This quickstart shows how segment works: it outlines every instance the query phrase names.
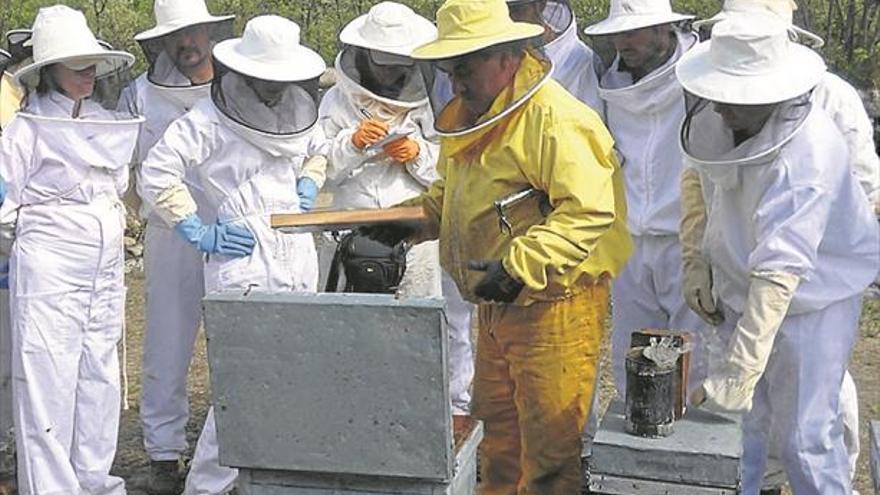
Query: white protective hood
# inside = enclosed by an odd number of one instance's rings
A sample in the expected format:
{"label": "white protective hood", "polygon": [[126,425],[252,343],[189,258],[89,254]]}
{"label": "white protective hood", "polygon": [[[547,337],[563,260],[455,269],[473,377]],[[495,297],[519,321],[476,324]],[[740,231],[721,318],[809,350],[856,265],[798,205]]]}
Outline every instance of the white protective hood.
{"label": "white protective hood", "polygon": [[621,157],[627,198],[628,228],[633,235],[661,235],[676,236],[679,230],[680,208],[680,175],[684,161],[677,145],[681,122],[685,115],[685,102],[684,93],[676,78],[674,70],[676,61],[698,41],[694,33],[679,33],[677,47],[673,55],[661,66],[635,83],[630,73],[619,69],[621,58],[617,58],[601,79],[599,93],[605,102],[605,116],[607,125],[616,142],[615,146]]}
{"label": "white protective hood", "polygon": [[7,181],[16,183],[21,188],[18,197],[19,206],[42,203],[56,199],[88,203],[99,193],[123,194],[128,185],[128,168],[133,158],[139,127],[144,120],[111,112],[88,100],[84,102],[78,119],[68,118],[75,102],[55,92],[45,95],[32,95],[9,129],[10,138],[31,142],[25,145],[34,151],[33,159],[40,167],[21,177],[6,177]]}
{"label": "white protective hood", "polygon": [[603,104],[598,92],[598,76],[595,70],[595,54],[578,36],[576,20],[572,13],[571,21],[561,34],[553,40],[543,45],[543,49],[553,65],[553,78],[572,94],[597,112],[602,115]]}
{"label": "white protective hood", "polygon": [[720,119],[708,120],[715,112],[707,108],[685,123],[682,146],[688,159],[701,174],[708,216],[702,251],[712,265],[715,291],[726,306],[739,313],[744,310],[752,272],[779,271],[799,276],[801,280],[788,313],[797,314],[821,309],[832,303],[859,294],[874,280],[880,267],[880,230],[855,176],[846,164],[847,149],[844,141],[825,112],[809,103],[809,94],[781,104],[758,134],[735,147],[731,133],[719,124]]}
{"label": "white protective hood", "polygon": [[738,182],[738,167],[743,166],[768,164],[773,162],[781,149],[800,131],[813,106],[809,93],[779,104],[758,134],[738,145],[734,143],[733,132],[725,126],[721,116],[715,112],[713,103],[703,100],[688,102],[693,107],[682,124],[681,138],[680,142],[682,151],[688,162],[702,172],[717,186],[726,188],[735,187]]}
{"label": "white protective hood", "polygon": [[[437,179],[436,162],[439,145],[434,127],[433,116],[426,97],[404,102],[378,96],[364,88],[350,77],[350,72],[339,69],[347,63],[344,50],[336,59],[337,84],[325,94],[320,107],[320,122],[327,140],[325,153],[328,159],[328,184],[325,188],[334,194],[334,208],[364,208],[387,207],[416,196]],[[363,109],[373,117],[389,124],[389,133],[405,133],[419,145],[419,154],[415,159],[403,164],[395,162],[380,149],[359,150],[352,143],[352,135],[365,117]],[[422,86],[421,74],[416,73],[417,85]]]}
{"label": "white protective hood", "polygon": [[359,81],[359,72],[355,65],[355,51],[346,49],[338,54],[335,63],[337,82],[341,91],[355,108],[365,110],[376,119],[394,124],[393,123],[412,110],[428,104],[428,97],[424,85],[424,80],[418,70],[413,71],[401,90],[401,98],[394,99],[378,95],[364,87]]}
{"label": "white protective hood", "polygon": [[[238,95],[231,97],[223,98],[224,108],[219,107],[216,95],[212,101],[220,121],[241,138],[274,157],[291,157],[305,154],[317,123],[317,108],[311,95],[296,83],[290,83],[278,103],[272,109],[261,103],[259,99],[240,74],[228,71],[219,82],[223,95]],[[244,123],[259,124],[259,128]]]}
{"label": "white protective hood", "polygon": [[211,87],[210,83],[201,85],[183,86],[163,86],[154,83],[147,78],[145,84],[150,86],[152,91],[157,95],[175,107],[181,110],[181,114],[194,107],[199,100],[210,95]]}
{"label": "white protective hood", "polygon": [[683,91],[677,81],[675,73],[675,65],[684,53],[694,47],[698,42],[698,36],[691,32],[677,32],[678,46],[674,54],[663,65],[633,84],[631,73],[618,69],[622,61],[619,55],[601,78],[599,92],[601,97],[610,105],[618,106],[634,114],[646,114],[668,105],[683,96]]}

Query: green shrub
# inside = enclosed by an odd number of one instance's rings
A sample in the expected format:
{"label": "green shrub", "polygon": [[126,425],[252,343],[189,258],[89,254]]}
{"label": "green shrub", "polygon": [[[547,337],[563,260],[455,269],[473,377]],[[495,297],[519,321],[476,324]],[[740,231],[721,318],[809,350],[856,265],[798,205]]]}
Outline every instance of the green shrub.
{"label": "green shrub", "polygon": [[[880,2],[873,0],[799,0],[802,9],[796,13],[796,22],[827,38],[827,45],[821,51],[832,69],[863,88],[880,87]],[[330,64],[337,50],[337,33],[346,23],[369,8],[373,2],[361,0],[209,0],[210,9],[216,13],[235,13],[238,17],[239,32],[247,19],[259,14],[274,13],[291,18],[303,26],[304,43],[318,50]],[[140,52],[132,38],[134,34],[152,25],[152,0],[69,0],[64,2],[86,13],[96,34],[114,45],[136,53]],[[30,25],[38,8],[59,2],[51,0],[0,0],[0,31]],[[605,17],[608,7],[608,0],[572,0],[581,27]],[[676,11],[695,14],[701,17],[709,16],[720,10],[721,0],[673,0]],[[406,0],[405,2],[426,17],[432,18],[442,2],[438,0]]]}

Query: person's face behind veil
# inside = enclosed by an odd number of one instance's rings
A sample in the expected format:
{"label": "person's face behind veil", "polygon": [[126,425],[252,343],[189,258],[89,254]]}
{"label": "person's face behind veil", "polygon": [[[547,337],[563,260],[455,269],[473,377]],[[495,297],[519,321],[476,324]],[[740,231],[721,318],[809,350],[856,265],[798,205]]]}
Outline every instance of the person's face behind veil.
{"label": "person's face behind veil", "polygon": [[402,65],[377,63],[371,58],[369,50],[361,49],[356,52],[355,59],[355,65],[361,77],[361,84],[370,91],[380,96],[395,99],[399,96],[406,83],[413,68]]}
{"label": "person's face behind veil", "polygon": [[[163,41],[164,49],[178,70],[192,80],[202,73],[211,69],[211,38],[208,26],[203,24],[187,27],[179,30],[164,37]],[[196,83],[205,81],[192,81]]]}

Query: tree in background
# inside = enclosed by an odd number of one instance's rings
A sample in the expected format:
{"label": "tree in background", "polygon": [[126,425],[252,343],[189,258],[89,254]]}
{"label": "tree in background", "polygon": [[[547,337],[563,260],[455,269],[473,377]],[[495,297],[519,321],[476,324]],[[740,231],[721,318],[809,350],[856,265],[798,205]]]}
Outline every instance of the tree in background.
{"label": "tree in background", "polygon": [[[832,69],[863,89],[880,88],[880,0],[797,0],[800,8],[795,14],[796,23],[824,37],[827,43],[821,52]],[[338,30],[353,18],[367,11],[374,2],[370,0],[207,0],[212,12],[238,14],[239,31],[248,19],[259,14],[274,13],[293,19],[302,26],[305,42],[316,49],[331,63],[336,52]],[[140,54],[139,49],[133,39],[134,34],[152,25],[152,0],[67,0],[62,2],[86,13],[97,35],[116,46]],[[62,0],[0,0],[0,32],[30,26],[39,7],[58,3]],[[581,26],[604,18],[608,8],[608,0],[571,0]],[[720,9],[721,0],[672,0],[676,10],[704,17],[712,15]],[[443,0],[401,0],[422,15],[431,19]],[[602,41],[588,40],[594,44]]]}

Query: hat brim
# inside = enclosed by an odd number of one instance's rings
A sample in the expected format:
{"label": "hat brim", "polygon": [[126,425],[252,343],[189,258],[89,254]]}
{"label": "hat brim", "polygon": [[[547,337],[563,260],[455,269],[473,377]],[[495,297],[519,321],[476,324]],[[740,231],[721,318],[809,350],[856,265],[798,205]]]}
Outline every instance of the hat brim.
{"label": "hat brim", "polygon": [[189,19],[182,21],[174,22],[156,26],[150,29],[144,31],[134,36],[135,41],[139,42],[157,38],[167,35],[179,30],[192,26],[203,24],[212,24],[230,20],[235,18],[235,15],[214,16],[210,15],[205,17]]}
{"label": "hat brim", "polygon": [[356,18],[343,28],[339,36],[340,42],[344,44],[409,57],[415,48],[437,39],[437,28],[433,23],[421,17],[415,17],[412,21],[412,32],[416,34],[415,39],[403,40],[389,40],[400,44],[380,44],[367,40],[361,36],[360,31],[368,19],[368,13]]}
{"label": "hat brim", "polygon": [[287,58],[284,62],[255,59],[241,54],[238,49],[242,41],[240,37],[219,42],[213,49],[213,56],[220,62],[236,72],[259,79],[271,81],[288,82],[305,81],[319,77],[326,69],[326,64],[319,54],[303,46],[290,49],[284,53]]}
{"label": "hat brim", "polygon": [[585,28],[584,33],[590,36],[595,36],[608,35],[666,24],[676,23],[691,20],[696,16],[673,13],[653,14],[629,14],[625,16],[611,17]]}
{"label": "hat brim", "polygon": [[[820,36],[798,26],[792,24],[787,27],[796,37],[797,41],[815,49],[820,48],[825,45],[825,40]],[[727,14],[723,11],[710,18],[696,21],[693,24],[693,29],[698,30],[704,28],[710,28],[727,18]]]}
{"label": "hat brim", "polygon": [[438,39],[415,49],[411,55],[414,59],[427,60],[435,60],[451,58],[474,52],[492,46],[515,41],[536,38],[544,33],[544,27],[535,24],[519,22],[514,22],[512,28],[502,33],[495,33],[479,37]]}
{"label": "hat brim", "polygon": [[791,51],[772,72],[752,75],[732,74],[719,70],[712,64],[709,51],[712,40],[702,43],[684,54],[675,69],[677,78],[686,91],[701,98],[715,102],[737,105],[758,105],[782,102],[806,93],[819,84],[826,71],[826,66],[821,57],[809,48],[796,44],[791,44]]}
{"label": "hat brim", "polygon": [[135,57],[128,52],[111,50],[106,50],[99,52],[78,54],[70,56],[56,57],[32,63],[18,70],[13,76],[14,81],[21,86],[35,87],[39,80],[39,73],[42,68],[58,63],[71,62],[83,59],[98,59],[96,73],[96,77],[101,77],[117,70],[132,66],[135,61]]}

